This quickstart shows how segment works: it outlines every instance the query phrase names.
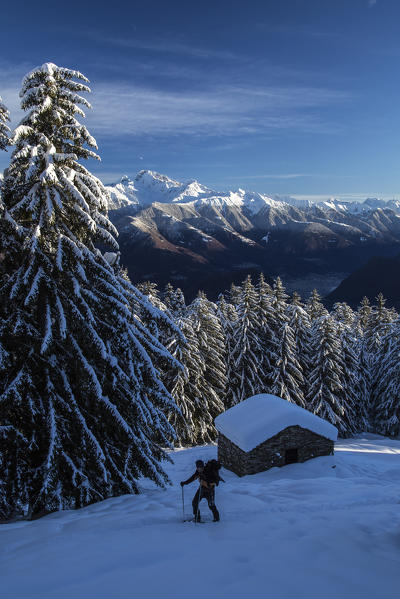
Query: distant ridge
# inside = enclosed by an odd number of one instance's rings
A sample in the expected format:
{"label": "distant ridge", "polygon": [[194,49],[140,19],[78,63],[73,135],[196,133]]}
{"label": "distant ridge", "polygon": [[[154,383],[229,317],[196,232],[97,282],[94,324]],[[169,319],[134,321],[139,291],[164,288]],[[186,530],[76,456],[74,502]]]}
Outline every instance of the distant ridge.
{"label": "distant ridge", "polygon": [[153,171],[142,170],[132,179],[126,176],[115,184],[106,186],[110,196],[109,215],[118,229],[122,261],[134,281],[151,280],[162,286],[169,282],[181,287],[190,297],[202,288],[213,298],[231,282],[240,280],[250,272],[256,274],[262,271],[269,277],[280,275],[289,279],[300,279],[302,293],[309,291],[313,276],[320,282],[327,276],[332,283],[320,291],[324,294],[355,269],[363,265],[373,256],[392,256],[400,253],[400,202],[369,198],[362,202],[344,202],[338,199],[316,203],[294,199],[289,196],[271,196],[241,189],[233,191],[215,191],[195,180],[181,182]]}
{"label": "distant ridge", "polygon": [[270,195],[241,189],[226,191],[216,191],[194,180],[179,182],[165,175],[149,170],[140,170],[133,179],[125,175],[117,183],[106,185],[111,197],[110,209],[116,209],[124,205],[135,204],[146,206],[154,202],[167,203],[185,203],[198,200],[218,204],[225,203],[245,206],[254,212],[267,205],[277,207],[282,203],[306,210],[316,206],[324,210],[338,210],[356,214],[381,208],[391,209],[400,214],[400,200],[385,200],[377,198],[366,198],[363,202],[355,201],[345,201],[338,198],[333,198],[319,202],[312,202],[306,199],[298,199],[290,196],[274,194]]}
{"label": "distant ridge", "polygon": [[400,255],[393,257],[375,257],[370,260],[363,266],[355,271],[342,281],[338,287],[326,297],[327,304],[331,305],[336,302],[345,302],[354,307],[358,305],[365,295],[373,304],[380,291],[388,301],[386,306],[395,307],[398,311],[400,308]]}

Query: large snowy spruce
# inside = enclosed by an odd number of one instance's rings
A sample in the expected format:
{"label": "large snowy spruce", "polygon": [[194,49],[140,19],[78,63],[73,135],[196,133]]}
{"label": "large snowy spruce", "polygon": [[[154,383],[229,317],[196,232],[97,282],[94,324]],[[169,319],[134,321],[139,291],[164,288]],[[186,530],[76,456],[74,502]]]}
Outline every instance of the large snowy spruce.
{"label": "large snowy spruce", "polygon": [[400,433],[400,402],[399,398],[400,366],[399,360],[400,352],[400,324],[398,320],[390,324],[386,333],[381,341],[381,346],[378,353],[377,379],[375,385],[373,398],[376,401],[372,407],[372,418],[374,425],[374,430],[382,434],[390,436],[398,436]]}
{"label": "large snowy spruce", "polygon": [[345,366],[337,323],[334,320],[332,316],[321,316],[314,320],[312,326],[312,359],[313,367],[309,376],[309,384],[307,400],[309,410],[320,417],[327,420],[337,427],[341,436],[349,436],[352,431],[348,424],[348,412],[349,406],[346,402],[345,375],[344,376]]}
{"label": "large snowy spruce", "polygon": [[[225,339],[218,313],[217,305],[209,301],[203,293],[200,293],[198,297],[192,304],[191,312],[195,331],[199,341],[199,351],[205,364],[204,379],[204,396],[207,402],[208,409],[212,422],[224,409],[224,400],[227,382],[226,369],[226,354]],[[212,429],[209,433],[211,437],[215,439],[217,434],[213,425]]]}
{"label": "large snowy spruce", "polygon": [[217,306],[205,298],[204,294],[200,294],[186,310],[183,294],[180,289],[173,290],[172,286],[166,289],[169,295],[167,302],[179,328],[184,333],[184,339],[180,339],[178,335],[173,335],[168,346],[171,352],[184,367],[183,371],[172,371],[170,376],[166,378],[168,388],[182,414],[170,414],[170,420],[174,427],[179,445],[197,445],[214,441],[217,434],[214,424],[214,418],[224,410],[223,400],[226,382],[225,344],[221,325],[217,313]]}
{"label": "large snowy spruce", "polygon": [[[19,248],[20,244],[20,239],[23,234],[23,228],[18,226],[7,210],[3,202],[3,178],[0,176],[0,286],[3,279],[10,268],[12,268],[11,264],[15,258],[15,255]],[[10,143],[10,128],[8,127],[9,117],[9,113],[0,96],[0,150],[6,150]]]}
{"label": "large snowy spruce", "polygon": [[208,408],[206,392],[207,382],[205,378],[205,363],[200,351],[199,340],[194,328],[194,323],[191,318],[183,316],[177,319],[177,323],[186,338],[182,339],[175,335],[171,339],[168,347],[173,355],[184,366],[183,370],[172,371],[167,381],[167,385],[181,413],[170,413],[169,418],[176,433],[176,442],[178,446],[203,444],[215,439],[215,429],[212,417]]}
{"label": "large snowy spruce", "polygon": [[3,103],[0,96],[0,149],[5,149],[9,143],[9,138],[10,130],[8,126],[9,116],[9,112],[6,107]]}
{"label": "large snowy spruce", "polygon": [[258,300],[256,291],[249,275],[244,282],[238,293],[236,306],[237,314],[237,320],[233,323],[232,346],[230,360],[230,364],[228,368],[228,387],[226,395],[226,403],[229,408],[253,395],[265,391],[263,384],[264,376],[262,371],[263,359],[263,350],[259,336]]}
{"label": "large snowy spruce", "polygon": [[111,496],[138,491],[137,480],[142,474],[163,485],[167,480],[160,463],[165,456],[162,448],[174,434],[164,414],[174,409],[174,404],[161,381],[153,359],[172,363],[173,359],[158,340],[150,334],[135,312],[135,306],[147,302],[146,309],[153,312],[155,319],[164,318],[123,276],[117,274],[98,248],[108,244],[116,251],[115,230],[106,216],[107,193],[101,182],[80,163],[81,159],[95,156],[96,142],[76,117],[85,115],[79,106],[90,106],[80,93],[90,91],[83,74],[47,63],[25,76],[21,93],[22,107],[28,112],[16,130],[12,141],[15,147],[4,181],[4,203],[7,212],[23,233],[18,255],[0,290],[0,512],[2,519],[23,515],[31,516],[57,509],[78,507]]}

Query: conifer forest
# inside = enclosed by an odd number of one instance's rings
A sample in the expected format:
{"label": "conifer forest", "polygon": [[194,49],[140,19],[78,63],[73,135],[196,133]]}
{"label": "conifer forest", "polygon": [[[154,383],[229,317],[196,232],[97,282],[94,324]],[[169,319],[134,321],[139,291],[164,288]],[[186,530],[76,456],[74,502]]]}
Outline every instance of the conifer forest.
{"label": "conifer forest", "polygon": [[149,282],[136,285],[114,258],[118,254],[117,232],[107,216],[108,191],[84,164],[98,158],[96,141],[81,121],[90,108],[88,79],[79,72],[47,63],[25,76],[20,94],[24,117],[12,133],[8,108],[0,101],[0,149],[9,153],[9,164],[1,181],[0,222],[0,520],[36,517],[58,509],[78,508],[109,497],[138,492],[138,478],[145,477],[164,487],[169,481],[162,464],[168,458],[167,448],[206,444],[216,440],[215,416],[256,393],[273,393],[308,410],[335,425],[343,438],[365,430],[394,437],[400,434],[400,323],[397,311],[386,307],[382,294],[370,302],[366,297],[356,310],[339,302],[328,312],[316,290],[306,299],[295,293],[289,297],[279,277],[269,284],[263,275],[233,286],[212,303],[201,290],[188,306],[181,290],[168,284],[164,290]]}

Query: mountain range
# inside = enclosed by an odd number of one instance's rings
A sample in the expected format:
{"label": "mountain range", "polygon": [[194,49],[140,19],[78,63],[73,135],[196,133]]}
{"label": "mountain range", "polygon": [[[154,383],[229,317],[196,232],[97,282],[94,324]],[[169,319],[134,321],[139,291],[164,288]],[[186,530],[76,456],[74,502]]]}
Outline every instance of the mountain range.
{"label": "mountain range", "polygon": [[231,281],[239,281],[248,273],[264,272],[269,277],[280,276],[290,282],[289,287],[308,293],[313,287],[313,279],[325,280],[331,288],[319,289],[323,293],[327,293],[349,274],[375,256],[394,256],[400,252],[400,202],[369,198],[362,202],[345,202],[338,199],[316,203],[285,196],[269,195],[242,190],[217,192],[196,181],[180,182],[158,173],[146,170],[138,173],[135,178],[123,177],[118,183],[106,186],[110,196],[109,215],[119,232],[121,259],[134,281],[152,280],[163,286],[169,281],[180,287],[191,297],[200,289],[204,289],[212,298],[225,289]]}

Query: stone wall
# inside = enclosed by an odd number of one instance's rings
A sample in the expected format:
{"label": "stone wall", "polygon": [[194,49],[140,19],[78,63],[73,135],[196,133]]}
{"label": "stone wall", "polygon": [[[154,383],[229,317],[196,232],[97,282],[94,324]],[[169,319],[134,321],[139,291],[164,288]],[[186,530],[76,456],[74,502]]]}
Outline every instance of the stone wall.
{"label": "stone wall", "polygon": [[299,426],[291,426],[259,445],[251,451],[246,453],[226,437],[220,433],[218,439],[218,459],[223,466],[241,476],[267,470],[272,467],[280,467],[286,464],[285,451],[291,449],[298,449],[298,462],[303,462],[314,457],[334,454],[334,442]]}

